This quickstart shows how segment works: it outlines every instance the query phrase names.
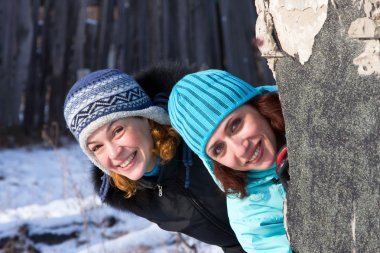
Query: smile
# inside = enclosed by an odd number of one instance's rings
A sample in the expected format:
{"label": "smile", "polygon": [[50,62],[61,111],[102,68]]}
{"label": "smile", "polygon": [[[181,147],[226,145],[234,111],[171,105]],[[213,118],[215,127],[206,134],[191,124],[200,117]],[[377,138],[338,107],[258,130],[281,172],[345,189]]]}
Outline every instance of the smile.
{"label": "smile", "polygon": [[262,147],[261,142],[260,140],[258,144],[257,144],[251,157],[246,163],[248,164],[249,163],[255,163],[260,159],[262,152]]}
{"label": "smile", "polygon": [[258,156],[261,150],[261,147],[258,147],[255,151],[253,155],[249,160],[249,162],[254,161]]}
{"label": "smile", "polygon": [[134,152],[130,155],[129,155],[125,161],[121,164],[120,163],[120,167],[124,168],[128,166],[133,160],[135,157],[137,153],[137,151]]}

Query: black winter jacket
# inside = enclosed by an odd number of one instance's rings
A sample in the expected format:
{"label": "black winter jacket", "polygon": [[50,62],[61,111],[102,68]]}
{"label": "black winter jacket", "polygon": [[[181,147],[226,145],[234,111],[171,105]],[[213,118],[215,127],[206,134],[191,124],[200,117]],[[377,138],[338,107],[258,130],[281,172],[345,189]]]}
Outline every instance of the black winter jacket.
{"label": "black winter jacket", "polygon": [[[206,243],[220,246],[226,252],[230,253],[245,252],[239,244],[235,235],[229,224],[226,207],[226,197],[214,182],[200,159],[193,154],[193,165],[189,170],[189,187],[185,188],[186,169],[182,161],[182,146],[180,146],[175,157],[169,163],[162,165],[159,176],[155,177],[144,177],[139,180],[139,186],[136,195],[128,199],[124,198],[124,193],[111,185],[104,202],[113,207],[124,211],[128,211],[145,218],[155,223],[164,230],[180,232],[190,236]],[[92,172],[95,190],[99,193],[101,182],[102,171],[96,168]]]}

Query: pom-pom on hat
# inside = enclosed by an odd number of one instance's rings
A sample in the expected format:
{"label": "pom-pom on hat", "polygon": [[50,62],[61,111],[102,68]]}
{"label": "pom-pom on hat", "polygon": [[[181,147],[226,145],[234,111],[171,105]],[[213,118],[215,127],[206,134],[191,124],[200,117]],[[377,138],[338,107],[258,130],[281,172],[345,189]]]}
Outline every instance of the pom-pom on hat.
{"label": "pom-pom on hat", "polygon": [[116,69],[105,69],[90,73],[76,82],[67,94],[64,105],[64,116],[68,127],[79,143],[81,148],[93,163],[109,175],[109,171],[100,164],[94,155],[87,147],[87,139],[94,131],[108,123],[127,117],[138,116],[150,119],[164,125],[169,125],[170,121],[168,115],[164,109],[158,106],[153,105],[151,100],[137,82],[130,76]]}
{"label": "pom-pom on hat", "polygon": [[212,69],[189,74],[177,82],[172,91],[169,98],[168,110],[172,126],[177,130],[189,147],[206,163],[210,163],[209,158],[206,153],[206,146],[211,136],[222,121],[232,112],[255,96],[271,92],[277,91],[277,86],[265,86],[255,87],[236,77],[225,71],[219,70]]}

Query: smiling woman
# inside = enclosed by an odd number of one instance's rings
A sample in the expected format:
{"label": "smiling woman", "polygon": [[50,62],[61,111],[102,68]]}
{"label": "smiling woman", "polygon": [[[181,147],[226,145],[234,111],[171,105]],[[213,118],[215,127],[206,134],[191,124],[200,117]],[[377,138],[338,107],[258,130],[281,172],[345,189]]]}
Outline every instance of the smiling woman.
{"label": "smiling woman", "polygon": [[126,192],[127,197],[133,196],[136,192],[136,181],[145,175],[156,175],[159,168],[158,161],[162,164],[166,163],[174,157],[180,138],[178,134],[172,128],[161,125],[152,120],[140,117],[128,117],[112,122],[101,127],[89,136],[87,145],[99,162],[109,171],[115,185],[120,189]]}
{"label": "smiling woman", "polygon": [[153,147],[153,139],[150,133],[150,129],[148,119],[144,118],[128,117],[110,123],[96,130],[88,139],[88,147],[93,153],[97,159],[107,170],[124,176],[132,180],[136,180],[142,177],[145,172],[152,171],[157,162],[157,157],[152,153]]}
{"label": "smiling woman", "polygon": [[[240,171],[253,171],[266,170],[271,167],[274,163],[280,148],[284,147],[286,143],[285,136],[285,126],[278,94],[274,92],[264,94],[254,97],[246,103],[239,107],[226,118],[221,124],[234,116],[240,116],[244,121],[239,123],[239,127],[228,137],[234,141],[239,140],[241,145],[238,148],[236,143],[236,147],[230,146],[230,152],[227,152],[230,160],[223,156],[219,157],[213,157],[212,154],[206,153],[213,159],[214,171],[216,176],[223,184],[225,192],[232,193],[239,193],[241,198],[247,196],[246,186],[247,184],[247,174]],[[208,147],[220,129],[220,127],[218,127],[208,143]],[[285,187],[287,182],[284,178],[280,178]],[[288,175],[283,175],[287,180],[289,180]]]}
{"label": "smiling woman", "polygon": [[274,132],[270,126],[268,121],[253,107],[249,105],[242,105],[224,119],[215,131],[208,142],[206,148],[206,153],[215,161],[226,166],[241,171],[254,170],[264,170],[268,168],[274,163],[276,150],[276,141]]}
{"label": "smiling woman", "polygon": [[[78,141],[83,151],[96,167],[92,172],[93,183],[103,202],[119,209],[134,213],[155,223],[165,230],[182,232],[201,241],[222,247],[225,252],[235,253],[243,251],[229,224],[225,197],[215,184],[200,160],[193,156],[187,146],[182,143],[179,135],[170,125],[169,117],[166,109],[167,95],[157,92],[159,99],[152,100],[138,83],[130,76],[118,70],[106,69],[93,72],[76,82],[67,95],[64,108],[64,114],[67,125]],[[140,74],[139,81],[150,88],[148,92],[172,85],[178,80],[179,73],[188,72],[184,69],[161,69],[157,67]]]}
{"label": "smiling woman", "polygon": [[214,176],[216,182],[224,191],[228,195],[227,204],[230,223],[244,249],[248,252],[271,252],[275,253],[292,252],[283,223],[283,203],[285,199],[285,191],[276,172],[276,154],[285,143],[285,132],[284,121],[276,86],[262,86],[256,88],[225,71],[211,69],[187,75],[175,85],[169,99],[169,113],[173,127],[177,130],[189,146],[207,165],[210,174]]}

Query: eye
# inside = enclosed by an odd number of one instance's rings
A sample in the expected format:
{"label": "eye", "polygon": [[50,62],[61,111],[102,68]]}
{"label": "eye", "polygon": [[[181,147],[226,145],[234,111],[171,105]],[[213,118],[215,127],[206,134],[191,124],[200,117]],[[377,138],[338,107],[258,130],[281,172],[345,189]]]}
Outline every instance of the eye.
{"label": "eye", "polygon": [[242,120],[239,118],[234,120],[233,120],[230,126],[230,130],[232,134],[233,133],[237,130],[240,125]]}
{"label": "eye", "polygon": [[217,144],[213,147],[212,152],[215,157],[219,156],[223,151],[224,147],[224,144],[223,143],[219,143]]}
{"label": "eye", "polygon": [[120,135],[122,132],[124,128],[120,126],[118,127],[116,127],[113,132],[113,135],[116,136]]}
{"label": "eye", "polygon": [[96,152],[103,146],[99,144],[100,145],[95,145],[90,148],[91,151],[95,153]]}

